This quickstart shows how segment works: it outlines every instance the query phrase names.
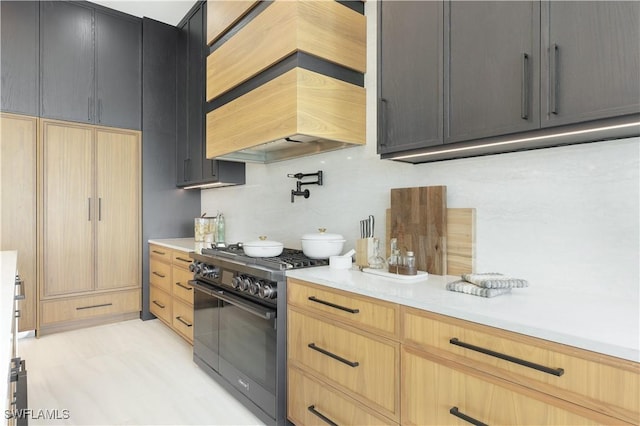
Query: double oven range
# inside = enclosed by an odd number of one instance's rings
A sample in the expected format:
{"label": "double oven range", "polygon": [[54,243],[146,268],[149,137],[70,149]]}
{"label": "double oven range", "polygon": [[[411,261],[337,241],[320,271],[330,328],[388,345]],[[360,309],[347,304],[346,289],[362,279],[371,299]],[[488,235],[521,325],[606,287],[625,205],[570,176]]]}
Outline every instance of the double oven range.
{"label": "double oven range", "polygon": [[228,390],[266,424],[286,424],[286,270],[325,265],[329,261],[309,259],[299,250],[285,248],[281,256],[269,258],[253,258],[245,255],[240,244],[222,248],[203,249],[201,254],[191,253],[192,263],[190,267],[195,277],[190,283],[194,288],[194,362]]}

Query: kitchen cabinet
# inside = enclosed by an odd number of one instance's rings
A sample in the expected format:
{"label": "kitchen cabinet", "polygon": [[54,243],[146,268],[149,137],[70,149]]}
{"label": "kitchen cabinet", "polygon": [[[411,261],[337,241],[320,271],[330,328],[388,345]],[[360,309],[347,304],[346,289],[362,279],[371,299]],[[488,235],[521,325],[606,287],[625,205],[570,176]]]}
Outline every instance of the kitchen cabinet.
{"label": "kitchen cabinet", "polygon": [[[289,278],[287,285],[287,311],[288,373],[289,383],[288,418],[297,425],[317,423],[321,414],[337,424],[351,424],[358,419],[373,419],[374,423],[394,424],[399,422],[399,346],[395,332],[397,324],[397,305],[322,287]],[[303,386],[304,392],[295,386],[302,382],[312,386],[308,389]]]}
{"label": "kitchen cabinet", "polygon": [[525,1],[463,2],[447,2],[449,21],[448,27],[447,66],[446,84],[445,137],[446,143],[525,131],[540,127],[539,107],[540,27],[540,3],[536,1]]}
{"label": "kitchen cabinet", "polygon": [[546,127],[631,114],[640,112],[640,36],[640,3],[621,1],[576,2],[566,1],[551,1],[542,3],[542,33],[543,49],[541,57],[543,106],[542,126]]}
{"label": "kitchen cabinet", "polygon": [[40,3],[40,43],[41,113],[42,117],[140,130],[141,92],[141,25],[140,19],[110,12],[105,8],[96,9],[88,3],[46,1]]}
{"label": "kitchen cabinet", "polygon": [[443,75],[444,69],[443,42],[444,2],[415,2],[409,1],[397,2],[379,1],[378,28],[378,54],[378,88],[379,92],[378,121],[378,153],[388,153],[427,146],[443,144]]}
{"label": "kitchen cabinet", "polygon": [[179,30],[177,50],[177,80],[178,88],[177,101],[178,105],[176,165],[177,169],[176,184],[180,187],[211,183],[244,184],[245,180],[245,163],[234,163],[207,159],[205,152],[205,61],[207,50],[205,36],[206,26],[206,3],[197,3],[194,8],[185,18]]}
{"label": "kitchen cabinet", "polygon": [[[40,330],[63,327],[65,321],[72,321],[93,315],[93,309],[104,317],[115,314],[138,314],[140,310],[141,257],[140,252],[140,132],[42,119],[40,152],[42,156],[42,247],[41,314],[50,306],[70,307],[74,302],[82,304],[73,317],[54,315],[40,317]],[[102,299],[113,297],[114,301],[85,305],[77,296],[92,298],[94,294]],[[56,299],[74,296],[66,302]],[[125,298],[117,304],[115,298]],[[124,311],[117,311],[120,305]],[[119,295],[120,290],[128,290]]]}
{"label": "kitchen cabinet", "polygon": [[38,36],[39,8],[38,2],[15,1],[1,1],[0,6],[0,50],[1,54],[0,73],[1,80],[0,95],[0,110],[37,117],[39,113],[39,40]]}
{"label": "kitchen cabinet", "polygon": [[37,278],[36,257],[37,253],[36,230],[38,208],[36,201],[36,151],[38,131],[37,118],[27,116],[2,113],[0,117],[0,215],[2,219],[0,225],[0,250],[18,250],[17,268],[24,285],[25,299],[18,301],[18,306],[20,310],[19,331],[35,330],[36,326],[36,282]]}
{"label": "kitchen cabinet", "polygon": [[194,315],[193,300],[194,289],[188,282],[193,279],[193,273],[188,270],[191,260],[187,251],[171,249],[155,244],[149,244],[150,257],[149,261],[150,269],[149,273],[150,281],[150,312],[176,332],[189,343],[193,345],[193,319]]}

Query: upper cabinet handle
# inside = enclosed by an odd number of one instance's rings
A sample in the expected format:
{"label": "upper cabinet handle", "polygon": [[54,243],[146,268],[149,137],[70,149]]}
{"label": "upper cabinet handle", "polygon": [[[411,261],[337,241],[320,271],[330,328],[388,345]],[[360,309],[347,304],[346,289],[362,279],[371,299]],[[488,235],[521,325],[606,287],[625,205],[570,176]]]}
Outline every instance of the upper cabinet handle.
{"label": "upper cabinet handle", "polygon": [[387,120],[387,111],[388,101],[384,98],[380,98],[381,113],[380,116],[381,123],[379,123],[380,133],[380,146],[387,146],[387,128],[386,124]]}
{"label": "upper cabinet handle", "polygon": [[558,60],[559,48],[557,44],[553,44],[551,47],[550,56],[550,76],[549,81],[550,89],[549,96],[550,112],[553,114],[558,114],[557,98],[558,86]]}
{"label": "upper cabinet handle", "polygon": [[562,376],[564,373],[564,369],[560,368],[552,368],[514,357],[470,344],[468,343],[462,342],[457,338],[451,338],[449,343],[491,356],[511,362],[553,375],[558,376]]}
{"label": "upper cabinet handle", "polygon": [[319,299],[318,300],[315,296],[311,296],[307,299],[313,302],[322,304],[337,309],[351,313],[355,314],[359,313],[359,310],[345,307],[326,301]]}
{"label": "upper cabinet handle", "polygon": [[522,53],[522,65],[521,88],[521,118],[527,120],[529,117],[529,79],[530,81],[529,72],[529,55],[526,53]]}

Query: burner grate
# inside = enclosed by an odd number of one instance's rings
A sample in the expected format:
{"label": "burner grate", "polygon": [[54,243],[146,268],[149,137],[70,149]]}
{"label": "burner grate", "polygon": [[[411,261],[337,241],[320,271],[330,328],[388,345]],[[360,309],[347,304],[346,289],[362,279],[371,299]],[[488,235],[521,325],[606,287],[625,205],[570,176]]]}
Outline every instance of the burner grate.
{"label": "burner grate", "polygon": [[202,255],[210,255],[219,256],[236,260],[242,261],[249,264],[254,264],[278,270],[295,269],[317,266],[325,266],[329,264],[328,259],[312,259],[305,255],[301,250],[285,248],[281,255],[275,257],[261,258],[254,258],[245,255],[241,247],[237,245],[233,245],[228,247],[222,248],[202,249]]}

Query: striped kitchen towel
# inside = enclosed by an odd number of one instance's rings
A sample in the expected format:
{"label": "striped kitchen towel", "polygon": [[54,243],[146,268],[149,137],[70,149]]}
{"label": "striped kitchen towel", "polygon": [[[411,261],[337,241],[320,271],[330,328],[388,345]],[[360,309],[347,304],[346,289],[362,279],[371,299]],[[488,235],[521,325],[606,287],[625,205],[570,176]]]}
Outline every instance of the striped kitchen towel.
{"label": "striped kitchen towel", "polygon": [[509,277],[499,273],[474,273],[470,274],[465,274],[461,275],[462,279],[477,286],[489,289],[504,289],[528,287],[528,283],[526,280]]}
{"label": "striped kitchen towel", "polygon": [[457,292],[490,298],[503,294],[511,292],[511,288],[498,288],[494,289],[490,288],[483,288],[471,283],[461,280],[447,283],[446,290]]}

